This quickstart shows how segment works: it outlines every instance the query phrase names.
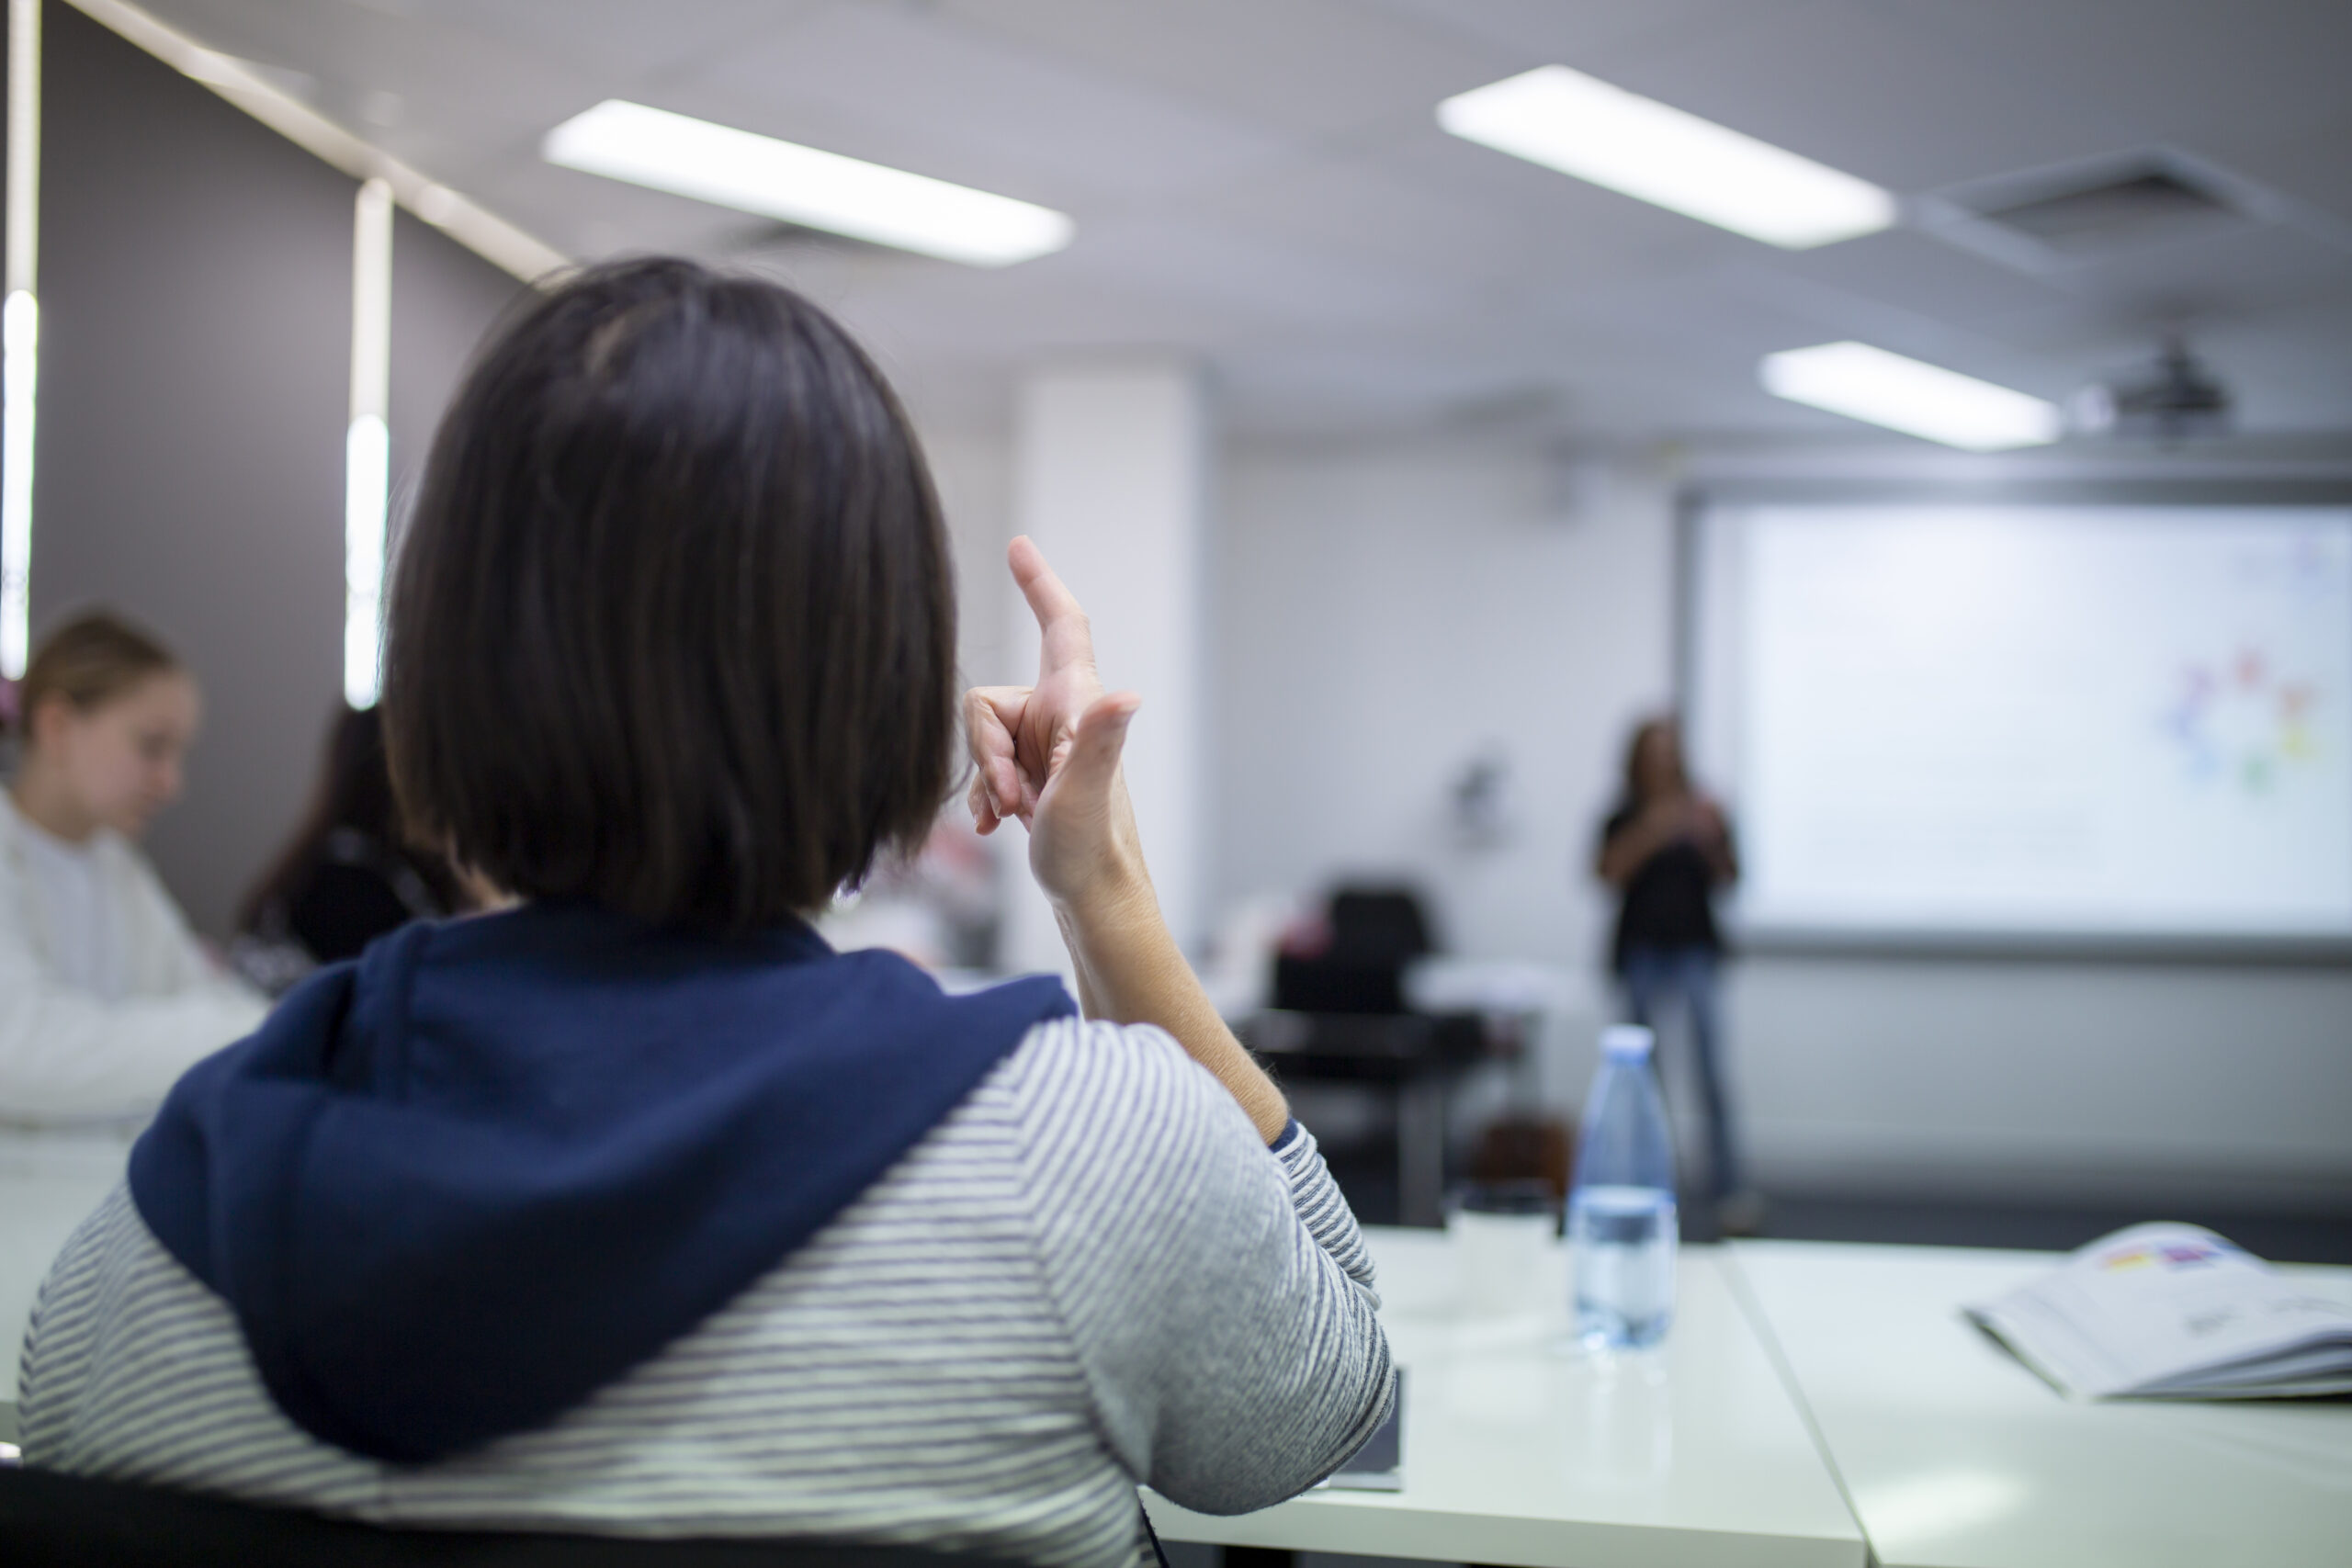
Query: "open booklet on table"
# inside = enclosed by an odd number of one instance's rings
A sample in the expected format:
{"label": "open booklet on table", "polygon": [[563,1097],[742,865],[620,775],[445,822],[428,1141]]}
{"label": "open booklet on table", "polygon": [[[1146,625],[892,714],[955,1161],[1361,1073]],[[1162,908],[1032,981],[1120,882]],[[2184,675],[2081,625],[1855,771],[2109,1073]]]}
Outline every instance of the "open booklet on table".
{"label": "open booklet on table", "polygon": [[1994,1302],[1967,1307],[1967,1314],[2064,1393],[2084,1398],[2242,1398],[2312,1395],[2352,1392],[2352,1306],[2318,1294],[2209,1230],[2188,1224],[2150,1224],[2128,1227],[2079,1248],[2060,1267]]}

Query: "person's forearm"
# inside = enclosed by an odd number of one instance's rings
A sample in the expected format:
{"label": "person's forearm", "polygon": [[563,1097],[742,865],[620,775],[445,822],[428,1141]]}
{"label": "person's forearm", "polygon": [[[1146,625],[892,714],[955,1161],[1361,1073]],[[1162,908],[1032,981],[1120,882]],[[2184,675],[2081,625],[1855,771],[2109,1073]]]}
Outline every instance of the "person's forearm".
{"label": "person's forearm", "polygon": [[1080,940],[1074,934],[1070,915],[1057,908],[1055,913],[1064,945],[1072,956],[1077,998],[1082,1016],[1091,1019],[1107,1017],[1102,1004],[1093,987],[1085,964],[1079,956],[1081,947]]}
{"label": "person's forearm", "polygon": [[1122,1023],[1149,1023],[1165,1030],[1192,1056],[1223,1083],[1269,1145],[1281,1135],[1290,1117],[1282,1091],[1238,1042],[1211,1003],[1161,916],[1153,889],[1139,867],[1124,886],[1101,890],[1082,906],[1057,906],[1057,919],[1077,970],[1080,1004],[1088,1016]]}

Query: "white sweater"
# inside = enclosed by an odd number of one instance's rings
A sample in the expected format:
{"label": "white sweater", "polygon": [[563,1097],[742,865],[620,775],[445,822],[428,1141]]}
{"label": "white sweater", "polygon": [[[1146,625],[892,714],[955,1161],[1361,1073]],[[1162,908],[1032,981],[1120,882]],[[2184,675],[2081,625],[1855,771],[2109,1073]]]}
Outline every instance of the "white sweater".
{"label": "white sweater", "polygon": [[229,1307],[163,1250],[121,1190],[68,1243],[44,1289],[22,1357],[21,1415],[26,1461],[84,1474],[164,1484],[401,1526],[548,1529],[642,1535],[797,1536],[942,1546],[1069,1568],[1140,1562],[1138,1482],[1199,1511],[1232,1514],[1271,1505],[1313,1483],[1363,1443],[1385,1413],[1394,1382],[1363,1237],[1308,1135],[1296,1127],[1271,1152],[1229,1095],[1159,1030],[1063,1020],[1039,1024],[958,1108],[829,1225],[709,1319],[548,1426],[425,1466],[390,1465],[329,1446],[292,1425],[269,1399]]}
{"label": "white sweater", "polygon": [[255,1029],[268,1006],[257,992],[216,972],[142,855],[119,835],[102,830],[91,845],[107,929],[119,935],[124,996],[109,1001],[68,985],[58,974],[50,916],[28,861],[31,831],[5,790],[0,790],[0,1124],[84,1121],[149,1114],[188,1065]]}

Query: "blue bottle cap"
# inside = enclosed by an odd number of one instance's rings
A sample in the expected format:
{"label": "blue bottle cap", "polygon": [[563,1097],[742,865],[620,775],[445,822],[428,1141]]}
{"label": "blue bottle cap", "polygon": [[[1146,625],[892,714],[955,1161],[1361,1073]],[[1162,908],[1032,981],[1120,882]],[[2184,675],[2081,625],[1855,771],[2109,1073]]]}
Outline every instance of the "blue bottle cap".
{"label": "blue bottle cap", "polygon": [[1645,1025],[1621,1024],[1604,1028],[1600,1040],[1605,1056],[1614,1058],[1642,1059],[1649,1056],[1654,1045],[1654,1032]]}

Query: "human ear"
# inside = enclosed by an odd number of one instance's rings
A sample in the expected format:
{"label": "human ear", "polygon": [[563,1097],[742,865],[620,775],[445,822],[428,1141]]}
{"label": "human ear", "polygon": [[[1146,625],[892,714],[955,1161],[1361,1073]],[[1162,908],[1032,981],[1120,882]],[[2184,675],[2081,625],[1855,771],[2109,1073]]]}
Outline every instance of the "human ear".
{"label": "human ear", "polygon": [[62,745],[66,730],[80,715],[72,701],[64,695],[52,694],[44,697],[25,715],[25,728],[28,742],[35,749],[55,750]]}

